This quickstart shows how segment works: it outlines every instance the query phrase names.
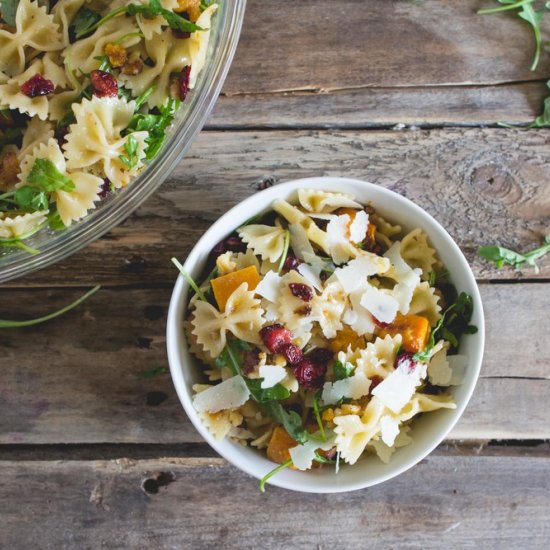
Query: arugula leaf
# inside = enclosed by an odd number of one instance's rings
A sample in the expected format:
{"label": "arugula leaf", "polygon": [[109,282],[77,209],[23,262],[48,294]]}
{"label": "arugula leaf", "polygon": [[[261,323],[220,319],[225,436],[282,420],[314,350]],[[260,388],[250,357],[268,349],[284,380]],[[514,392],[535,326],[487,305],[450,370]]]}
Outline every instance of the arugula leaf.
{"label": "arugula leaf", "polygon": [[464,334],[473,334],[477,332],[477,327],[469,324],[473,313],[473,301],[471,296],[465,292],[461,292],[454,303],[449,306],[443,313],[441,318],[431,332],[429,341],[425,349],[413,355],[414,360],[422,362],[427,362],[433,354],[436,343],[442,339],[448,340],[453,348],[458,348],[460,337]]}
{"label": "arugula leaf", "polygon": [[137,151],[139,143],[135,137],[131,134],[129,134],[124,146],[125,154],[118,157],[128,170],[130,170],[135,167],[138,161]]}
{"label": "arugula leaf", "polygon": [[[544,15],[544,10],[536,11],[533,5],[535,0],[496,0],[503,6],[479,10],[477,13],[481,15],[493,14],[518,9],[517,15],[531,25],[535,41],[535,52],[531,68],[532,72],[536,69],[540,59],[541,47],[541,22]],[[545,6],[548,10],[548,5]]]}
{"label": "arugula leaf", "polygon": [[22,186],[15,191],[14,195],[14,199],[18,206],[23,210],[47,210],[49,207],[49,202],[47,194],[43,191],[31,186]]}
{"label": "arugula leaf", "polygon": [[90,33],[89,29],[101,19],[101,15],[97,12],[85,6],[83,6],[77,13],[71,23],[69,30],[70,34],[76,39],[80,39]]}
{"label": "arugula leaf", "polygon": [[497,268],[501,268],[506,264],[510,265],[518,269],[527,264],[533,267],[536,274],[540,271],[535,261],[550,252],[550,235],[547,235],[542,246],[524,254],[519,253],[510,249],[498,246],[482,246],[477,250],[478,255],[489,261],[494,262]]}
{"label": "arugula leaf", "polygon": [[293,462],[291,458],[289,460],[279,465],[267,473],[260,481],[259,488],[262,493],[266,492],[265,491],[265,485],[268,480],[280,471],[292,466]]}
{"label": "arugula leaf", "polygon": [[60,190],[69,191],[73,191],[75,188],[74,182],[69,178],[61,173],[50,159],[36,159],[27,178],[27,182],[31,184],[39,190],[47,192],[52,192]]}
{"label": "arugula leaf", "polygon": [[66,228],[66,227],[62,220],[61,219],[59,212],[56,210],[54,210],[49,213],[47,217],[48,221],[48,225],[51,229],[56,230],[62,230]]}
{"label": "arugula leaf", "polygon": [[279,403],[275,401],[272,401],[261,405],[262,407],[267,414],[274,420],[282,425],[291,437],[299,443],[303,444],[309,440],[309,433],[302,425],[302,421],[300,415],[294,411],[288,411]]}
{"label": "arugula leaf", "polygon": [[319,391],[314,394],[313,399],[313,412],[317,422],[321,436],[323,441],[327,440],[326,434],[322,420],[320,412],[319,400],[323,392]]}
{"label": "arugula leaf", "polygon": [[267,403],[267,402],[287,399],[290,395],[290,391],[279,383],[269,388],[261,388],[261,384],[264,378],[250,379],[244,376],[243,377],[249,389],[251,394],[256,401],[260,403]]}
{"label": "arugula leaf", "polygon": [[45,322],[60,316],[76,307],[100,289],[102,285],[97,285],[73,302],[61,309],[57,311],[42,317],[24,321],[0,320],[0,328],[15,328],[32,326],[38,324]]}
{"label": "arugula leaf", "polygon": [[165,367],[158,367],[156,368],[151,369],[144,371],[142,371],[138,376],[139,379],[147,379],[151,378],[168,373],[168,369]]}
{"label": "arugula leaf", "polygon": [[9,25],[15,28],[16,24],[16,16],[17,8],[20,0],[2,0],[1,9],[2,19]]}
{"label": "arugula leaf", "polygon": [[22,128],[8,128],[0,131],[0,149],[6,145],[10,144],[14,144],[21,138],[22,134]]}
{"label": "arugula leaf", "polygon": [[173,12],[164,8],[159,0],[149,0],[149,5],[129,4],[127,7],[127,11],[128,15],[133,15],[140,13],[146,16],[152,17],[160,15],[164,18],[170,27],[170,28],[184,32],[192,32],[205,30],[203,28]]}
{"label": "arugula leaf", "polygon": [[335,380],[341,380],[352,376],[354,370],[354,366],[351,363],[347,362],[344,364],[338,360],[334,362],[333,368]]}

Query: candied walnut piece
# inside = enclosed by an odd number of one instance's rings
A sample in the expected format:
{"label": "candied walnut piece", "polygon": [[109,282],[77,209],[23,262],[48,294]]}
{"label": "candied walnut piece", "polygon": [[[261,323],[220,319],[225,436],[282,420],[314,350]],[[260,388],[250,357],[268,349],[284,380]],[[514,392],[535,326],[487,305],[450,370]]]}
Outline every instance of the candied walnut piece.
{"label": "candied walnut piece", "polygon": [[112,42],[106,44],[104,48],[104,52],[107,56],[112,67],[117,68],[122,67],[127,61],[128,57],[126,49],[120,45]]}
{"label": "candied walnut piece", "polygon": [[143,69],[144,64],[143,60],[139,57],[135,58],[137,59],[131,61],[127,61],[123,66],[121,70],[124,75],[134,76],[140,74]]}
{"label": "candied walnut piece", "polygon": [[181,12],[186,12],[190,21],[195,22],[199,18],[201,13],[200,8],[200,0],[178,0],[178,7],[173,10],[181,14]]}
{"label": "candied walnut piece", "polygon": [[53,92],[55,88],[55,86],[52,81],[44,78],[41,74],[37,73],[27,81],[21,85],[21,92],[27,96],[31,98],[47,95]]}
{"label": "candied walnut piece", "polygon": [[93,94],[99,97],[116,97],[118,93],[118,86],[116,78],[109,72],[99,70],[95,70],[90,73],[91,83],[93,90]]}
{"label": "candied walnut piece", "polygon": [[17,176],[20,170],[19,162],[15,152],[7,152],[2,156],[0,167],[0,189],[4,190],[17,182]]}

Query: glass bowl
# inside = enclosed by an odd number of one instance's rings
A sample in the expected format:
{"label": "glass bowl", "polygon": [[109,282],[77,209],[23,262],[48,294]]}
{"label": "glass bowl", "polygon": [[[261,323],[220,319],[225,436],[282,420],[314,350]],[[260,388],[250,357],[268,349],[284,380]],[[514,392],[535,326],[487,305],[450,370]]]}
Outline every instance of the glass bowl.
{"label": "glass bowl", "polygon": [[221,0],[216,16],[212,20],[212,28],[208,50],[208,60],[201,72],[195,88],[186,99],[167,134],[166,142],[158,155],[128,187],[102,201],[84,218],[62,231],[43,229],[25,241],[28,246],[40,250],[35,255],[15,248],[0,248],[0,282],[6,282],[64,259],[103,235],[126,218],[157,189],[180,161],[205,123],[219,94],[235,52],[244,16],[246,0]]}

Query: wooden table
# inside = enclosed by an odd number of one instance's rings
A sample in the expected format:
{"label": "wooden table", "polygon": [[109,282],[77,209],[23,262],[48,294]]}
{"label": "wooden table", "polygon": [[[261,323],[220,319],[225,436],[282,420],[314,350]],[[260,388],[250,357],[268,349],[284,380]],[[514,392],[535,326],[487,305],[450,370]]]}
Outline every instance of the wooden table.
{"label": "wooden table", "polygon": [[[44,548],[417,548],[450,546],[454,548],[547,548],[550,537],[550,435],[549,260],[541,262],[541,272],[496,269],[475,256],[477,246],[495,242],[524,251],[537,246],[548,231],[550,211],[550,131],[502,129],[496,122],[526,123],[540,113],[550,61],[546,54],[537,72],[529,72],[531,32],[516,16],[476,16],[484,1],[312,0],[250,1],[237,56],[213,116],[185,159],[158,192],[121,226],[64,262],[7,285],[0,290],[1,316],[35,316],[64,305],[96,282],[104,288],[80,308],[48,324],[30,329],[0,331],[0,384],[0,547],[7,549]],[[446,227],[468,257],[479,281],[487,318],[487,346],[481,377],[467,412],[447,441],[414,469],[381,486],[349,494],[329,496],[299,494],[272,487],[260,495],[256,481],[224,462],[204,443],[186,418],[167,373],[147,378],[147,371],[166,366],[165,319],[175,272],[168,259],[175,254],[183,259],[200,236],[219,215],[264,184],[312,175],[339,175],[366,179],[404,194],[430,212]]]}

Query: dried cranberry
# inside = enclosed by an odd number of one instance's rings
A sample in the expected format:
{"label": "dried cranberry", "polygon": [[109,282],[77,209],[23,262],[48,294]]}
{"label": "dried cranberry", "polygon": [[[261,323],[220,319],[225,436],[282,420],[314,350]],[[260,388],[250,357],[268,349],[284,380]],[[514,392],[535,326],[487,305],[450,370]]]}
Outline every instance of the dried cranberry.
{"label": "dried cranberry", "polygon": [[373,376],[371,380],[371,384],[369,390],[371,393],[383,380],[383,378],[379,376],[375,375],[376,376]]}
{"label": "dried cranberry", "polygon": [[280,353],[284,345],[292,343],[292,336],[289,330],[278,324],[274,324],[265,327],[260,330],[260,336],[265,345],[271,353]]}
{"label": "dried cranberry", "polygon": [[98,97],[115,97],[118,93],[118,85],[115,76],[108,72],[99,70],[93,70],[90,75],[92,88],[93,88],[93,94]]}
{"label": "dried cranberry", "polygon": [[321,386],[324,380],[324,376],[326,371],[326,365],[314,361],[310,358],[306,356],[296,365],[292,367],[293,372],[300,386],[311,389],[317,388]]}
{"label": "dried cranberry", "polygon": [[52,81],[44,78],[41,74],[37,73],[27,81],[21,85],[21,92],[27,96],[31,98],[47,95],[54,91],[55,87]]}
{"label": "dried cranberry", "polygon": [[178,94],[181,101],[185,101],[189,88],[191,66],[186,66],[182,71],[179,78],[178,83]]}
{"label": "dried cranberry", "polygon": [[172,29],[172,33],[175,38],[180,39],[185,39],[190,38],[191,34],[192,33],[188,32],[181,31],[178,29]]}
{"label": "dried cranberry", "polygon": [[284,269],[288,271],[293,270],[297,270],[298,266],[302,263],[304,263],[299,259],[294,256],[290,255],[285,259],[284,265]]}
{"label": "dried cranberry", "polygon": [[313,290],[310,286],[300,283],[289,283],[289,288],[293,296],[294,296],[306,302],[308,302],[312,300],[314,296]]}
{"label": "dried cranberry", "polygon": [[286,360],[290,365],[294,365],[300,362],[303,358],[303,354],[299,347],[292,343],[287,343],[289,344],[284,344],[281,348],[279,353],[285,356]]}
{"label": "dried cranberry", "polygon": [[418,364],[413,358],[413,354],[408,352],[402,352],[397,355],[394,364],[394,368],[396,369],[401,367],[410,373],[414,371]]}
{"label": "dried cranberry", "polygon": [[373,321],[376,326],[383,329],[388,327],[392,324],[390,323],[386,323],[379,320],[375,317],[373,315]]}
{"label": "dried cranberry", "polygon": [[303,316],[307,316],[311,314],[312,309],[310,306],[306,305],[296,310],[295,311],[296,314]]}
{"label": "dried cranberry", "polygon": [[316,348],[308,354],[308,357],[317,363],[321,363],[326,364],[333,357],[333,353],[331,350],[324,348]]}
{"label": "dried cranberry", "polygon": [[105,178],[101,186],[101,190],[99,193],[99,197],[103,199],[106,198],[112,194],[112,192],[111,183],[109,179]]}

